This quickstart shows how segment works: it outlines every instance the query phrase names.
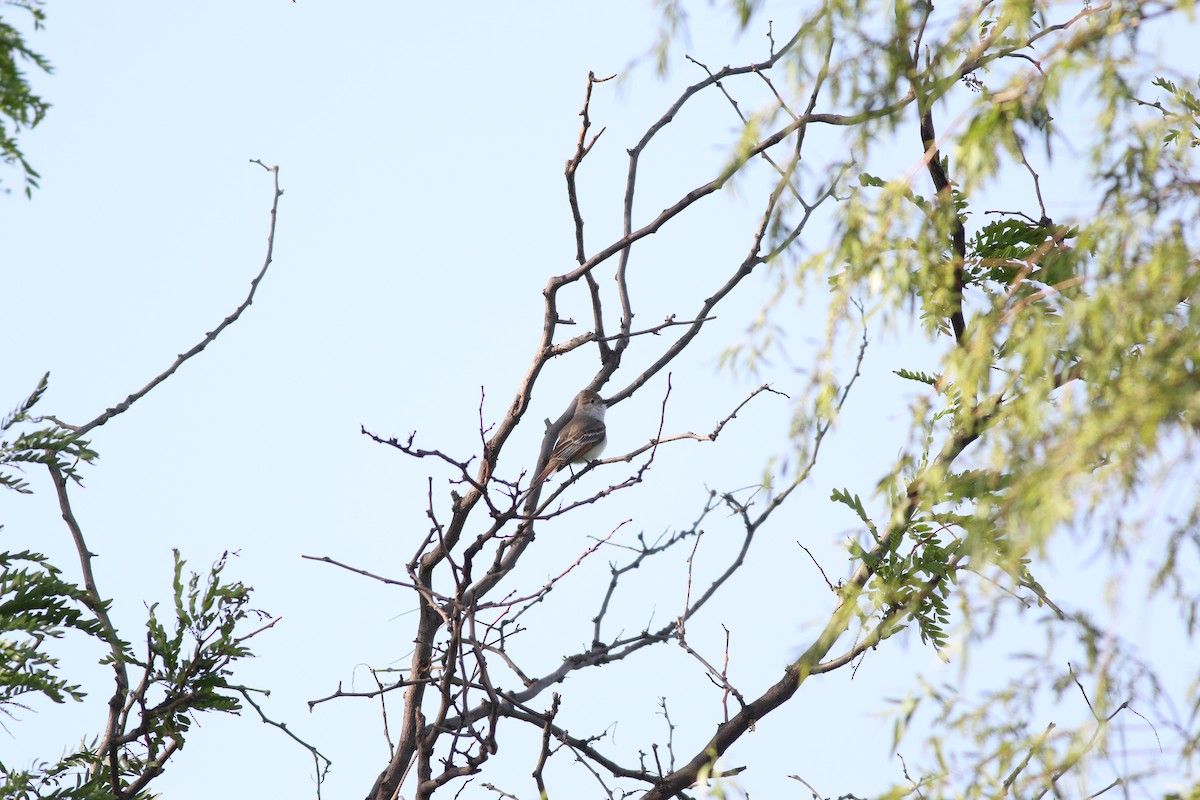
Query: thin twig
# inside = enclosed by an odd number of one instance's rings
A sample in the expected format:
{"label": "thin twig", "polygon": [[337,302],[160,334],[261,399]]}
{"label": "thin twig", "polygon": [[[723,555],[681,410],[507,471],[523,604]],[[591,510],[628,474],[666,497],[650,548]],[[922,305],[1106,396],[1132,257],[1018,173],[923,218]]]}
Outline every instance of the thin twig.
{"label": "thin twig", "polygon": [[128,410],[133,403],[139,400],[168,378],[187,361],[201,352],[210,344],[228,327],[233,324],[252,303],[258,287],[273,259],[273,251],[276,228],[278,203],[283,194],[279,186],[279,166],[268,167],[260,160],[252,159],[250,163],[256,163],[274,175],[274,189],[267,240],[267,247],[263,265],[258,274],[252,279],[249,292],[242,304],[211,331],[196,345],[186,352],[177,356],[176,360],[141,389],[129,395],[125,400],[110,408],[91,421],[79,426],[77,433],[81,437],[96,427],[103,425],[114,417]]}
{"label": "thin twig", "polygon": [[237,691],[258,714],[261,721],[268,725],[278,728],[296,742],[309,751],[313,758],[316,772],[317,795],[319,800],[323,782],[333,762],[312,745],[300,738],[290,730],[286,724],[278,722],[268,717],[259,705],[253,698],[251,692],[258,691],[244,686],[230,686],[229,688]]}

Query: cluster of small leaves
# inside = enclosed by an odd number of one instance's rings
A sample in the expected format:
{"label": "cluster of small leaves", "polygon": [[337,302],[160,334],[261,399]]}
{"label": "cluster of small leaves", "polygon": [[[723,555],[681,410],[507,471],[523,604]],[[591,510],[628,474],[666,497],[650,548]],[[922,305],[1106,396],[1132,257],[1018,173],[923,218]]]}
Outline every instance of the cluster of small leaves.
{"label": "cluster of small leaves", "polygon": [[28,551],[15,553],[0,552],[0,709],[11,705],[24,706],[15,699],[30,693],[41,694],[56,703],[82,699],[84,695],[80,687],[57,675],[58,660],[49,656],[42,648],[45,640],[61,638],[69,630],[75,630],[103,640],[107,638],[102,624],[89,613],[87,593],[83,588],[63,580],[58,569],[49,563],[43,555]]}
{"label": "cluster of small leaves", "polygon": [[[902,554],[903,537],[893,537],[888,548],[878,556],[851,539],[850,546],[852,560],[865,562],[875,574],[867,593],[874,607],[887,614],[902,609],[916,621],[922,641],[940,650],[948,643],[949,610],[946,602],[956,569],[951,560],[952,550],[943,546],[939,541],[938,532],[943,526],[915,519],[907,528],[907,539],[914,545]],[[867,514],[860,497],[845,490],[834,489],[831,499],[852,509],[864,524],[876,544],[880,541],[878,530]],[[905,626],[896,626],[888,635],[898,632]]]}
{"label": "cluster of small leaves", "polygon": [[1044,593],[1030,571],[1031,559],[1025,544],[1014,545],[1008,534],[1008,526],[994,513],[1006,501],[1006,495],[1015,482],[1014,474],[983,469],[972,469],[945,475],[939,485],[943,503],[953,508],[966,503],[973,513],[962,514],[951,511],[937,511],[931,517],[944,529],[961,531],[962,535],[954,548],[955,553],[967,557],[971,568],[978,571],[989,565],[998,567],[1012,579],[1014,586],[1024,586],[1042,597]]}
{"label": "cluster of small leaves", "polygon": [[13,800],[111,800],[115,796],[98,776],[89,777],[90,768],[98,761],[89,747],[84,743],[76,751],[65,756],[53,764],[45,762],[34,764],[32,770],[11,771],[0,763],[0,796]]}
{"label": "cluster of small leaves", "polygon": [[[846,489],[841,490],[833,489],[831,496],[831,500],[845,505],[854,511],[859,518],[866,526],[874,539],[878,542],[879,536],[877,528],[867,513],[859,495],[853,495]],[[870,554],[865,552],[860,553],[856,551],[853,555],[857,558],[862,557],[871,558]],[[878,558],[868,564],[873,568],[878,565]]]}
{"label": "cluster of small leaves", "polygon": [[913,381],[925,384],[929,386],[937,386],[941,378],[939,375],[932,375],[919,371],[910,370],[903,368],[893,371],[893,373],[904,379]]}
{"label": "cluster of small leaves", "polygon": [[151,607],[148,623],[148,657],[143,665],[148,681],[161,692],[161,699],[145,713],[144,723],[162,737],[176,737],[187,731],[191,724],[190,713],[196,711],[238,712],[241,706],[228,679],[230,666],[234,661],[253,655],[244,642],[251,636],[240,633],[244,622],[263,619],[267,615],[248,607],[250,588],[239,582],[227,583],[220,578],[227,564],[228,552],[217,561],[201,583],[200,574],[192,573],[185,583],[183,576],[184,561],[175,550],[174,599],[175,620],[172,631],[157,618],[157,604]]}
{"label": "cluster of small leaves", "polygon": [[[26,159],[19,145],[18,134],[37,125],[44,117],[50,105],[34,93],[21,64],[29,64],[46,73],[54,71],[47,59],[30,49],[20,31],[0,18],[0,156],[7,165],[19,164],[23,174],[25,195],[31,196],[33,188],[37,188],[39,175]],[[41,0],[5,0],[5,4],[24,8],[32,15],[35,30],[42,28],[45,17]]]}
{"label": "cluster of small leaves", "polygon": [[[1010,474],[981,469],[944,474],[927,492],[936,508],[915,514],[905,527],[905,537],[892,537],[887,549],[877,554],[852,539],[849,544],[852,560],[863,562],[875,573],[867,593],[874,608],[887,615],[902,610],[916,622],[921,640],[939,651],[948,644],[950,615],[947,602],[961,568],[981,569],[985,565],[997,566],[1012,578],[1014,585],[1024,586],[1043,598],[1044,592],[1030,571],[1031,559],[1008,540],[1003,524],[984,510],[996,508],[1014,480]],[[851,508],[866,527],[876,545],[881,539],[876,525],[870,519],[860,497],[844,490],[834,490],[830,499]],[[955,513],[953,509],[965,503],[974,511],[970,514]],[[888,632],[889,636],[903,629],[902,625]]]}
{"label": "cluster of small leaves", "polygon": [[1200,145],[1200,99],[1189,89],[1181,87],[1164,77],[1155,78],[1152,84],[1168,91],[1180,107],[1180,111],[1165,111],[1171,124],[1180,126],[1170,128],[1164,136],[1164,144],[1174,143],[1194,148]]}
{"label": "cluster of small leaves", "polygon": [[[865,172],[859,175],[859,184],[866,189],[880,189],[877,214],[892,218],[895,229],[888,236],[878,237],[877,248],[891,255],[896,266],[904,266],[901,286],[908,298],[919,300],[919,315],[925,328],[947,336],[952,333],[948,318],[957,301],[952,265],[956,258],[949,248],[949,238],[944,234],[955,222],[965,220],[969,213],[969,200],[957,187],[951,186],[950,201],[935,203],[913,190],[911,178],[905,176],[889,181]],[[905,216],[899,212],[898,204],[909,206],[917,212],[909,228],[903,228]],[[944,172],[950,170],[949,158],[943,156],[938,159]],[[831,274],[831,284],[845,279],[841,272]]]}
{"label": "cluster of small leaves", "polygon": [[[913,191],[909,182],[905,181],[901,184],[903,196],[919,209],[928,214],[933,212],[933,207],[927,199]],[[888,188],[891,184],[887,180],[863,171],[859,176],[859,184],[864,187],[881,188]]]}
{"label": "cluster of small leaves", "polygon": [[[121,662],[143,668],[143,676],[125,705],[135,713],[122,718],[109,747],[116,747],[117,777],[109,775],[111,752],[98,752],[96,741],[81,744],[78,749],[53,764],[36,764],[31,771],[10,771],[0,763],[0,798],[59,798],[77,800],[150,797],[143,787],[161,772],[168,756],[181,747],[198,711],[238,712],[242,707],[237,695],[245,688],[229,683],[233,661],[253,655],[245,642],[260,630],[244,632],[246,623],[266,616],[248,607],[250,589],[239,582],[227,583],[222,578],[228,554],[224,555],[205,576],[194,573],[184,579],[184,561],[176,551],[174,581],[174,625],[165,625],[157,619],[157,605],[150,609],[145,660],[136,657],[131,646],[122,641],[102,663]],[[101,637],[104,632],[87,619],[71,617],[68,608],[61,613],[69,625]],[[45,615],[40,620],[32,619],[26,629],[55,636]],[[82,697],[77,687],[60,682],[54,687],[69,697]],[[78,600],[82,590],[64,585],[76,593],[68,596]],[[7,618],[9,608],[0,606],[0,618]],[[113,789],[114,782],[122,787],[118,796]]]}
{"label": "cluster of small leaves", "polygon": [[[77,482],[81,481],[76,468],[80,462],[90,463],[97,458],[97,453],[90,449],[89,442],[81,439],[73,432],[57,424],[48,427],[20,433],[14,440],[0,439],[0,486],[22,493],[31,493],[28,483],[22,477],[2,468],[13,465],[20,469],[21,463],[56,464],[64,474]],[[37,421],[28,414],[47,390],[49,373],[45,373],[34,391],[0,422],[0,434],[4,434],[20,423]]]}
{"label": "cluster of small leaves", "polygon": [[1059,287],[1077,275],[1077,265],[1075,255],[1061,243],[1078,235],[1078,228],[1064,229],[1045,219],[1034,222],[1017,217],[1008,217],[991,222],[978,231],[968,242],[968,261],[965,269],[968,284],[979,284],[985,281],[1007,285],[1017,280]]}
{"label": "cluster of small leaves", "polygon": [[957,569],[951,562],[952,551],[941,544],[938,538],[938,527],[923,521],[914,521],[906,532],[914,545],[905,559],[897,565],[900,578],[916,588],[907,602],[911,616],[917,624],[921,641],[940,651],[949,643],[946,629],[950,620],[947,602]]}
{"label": "cluster of small leaves", "polygon": [[[60,571],[38,553],[24,551],[16,553],[0,553],[0,709],[7,707],[29,708],[19,697],[33,693],[40,694],[57,703],[82,700],[85,695],[80,686],[58,676],[59,662],[41,650],[45,640],[61,638],[68,630],[75,630],[107,642],[111,640],[104,625],[90,613],[90,603],[86,590],[62,579]],[[86,778],[87,767],[96,761],[89,750],[82,748],[53,764],[39,763],[30,771],[13,771],[0,762],[0,797],[22,800],[26,798],[92,798],[109,796],[101,785]]]}

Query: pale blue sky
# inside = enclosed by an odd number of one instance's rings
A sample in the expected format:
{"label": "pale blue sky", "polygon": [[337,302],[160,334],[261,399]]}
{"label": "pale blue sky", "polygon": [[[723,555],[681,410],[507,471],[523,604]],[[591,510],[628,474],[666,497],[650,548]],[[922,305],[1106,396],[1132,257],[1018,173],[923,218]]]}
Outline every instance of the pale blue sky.
{"label": "pale blue sky", "polygon": [[[335,759],[326,797],[362,797],[386,760],[376,703],[330,702],[309,715],[306,701],[369,683],[358,666],[408,663],[411,597],[299,557],[323,554],[399,576],[424,532],[428,466],[369,443],[359,426],[390,436],[418,431],[418,443],[465,457],[477,446],[481,386],[487,422],[500,418],[538,341],[545,280],[571,267],[575,245],[562,172],[576,140],[586,76],[622,73],[622,82],[595,89],[592,121],[609,128],[580,174],[590,250],[617,235],[627,149],[698,71],[676,49],[668,77],[637,60],[653,43],[658,21],[649,3],[397,4],[248,3],[50,4],[48,27],[31,41],[57,68],[36,84],[55,108],[22,142],[43,183],[32,199],[0,197],[8,340],[0,376],[0,403],[11,408],[50,369],[51,389],[39,410],[74,422],[89,419],[149,380],[237,306],[262,262],[271,196],[270,176],[249,159],[280,165],[283,189],[274,263],[244,318],[131,411],[93,433],[101,458],[72,497],[93,551],[101,591],[116,598],[114,617],[130,636],[142,628],[145,604],[169,600],[172,547],[201,569],[226,550],[238,551],[226,574],[255,586],[255,605],[283,617],[238,674],[245,684],[273,689],[267,711]],[[842,536],[855,525],[847,510],[826,503],[831,488],[846,486],[865,495],[906,442],[905,407],[885,400],[913,391],[889,373],[893,363],[929,369],[929,351],[881,334],[868,357],[879,361],[851,402],[814,481],[762,537],[727,609],[696,618],[691,640],[718,656],[724,623],[733,630],[732,674],[749,694],[775,680],[831,599],[796,540],[812,546],[834,578],[843,572]],[[798,773],[824,793],[870,793],[902,777],[889,753],[889,724],[870,715],[920,672],[932,683],[956,678],[929,650],[913,644],[821,680],[811,693],[767,719],[728,759],[752,765],[743,781],[755,796],[807,796],[787,774]],[[647,483],[540,536],[522,577],[533,587],[565,568],[589,542],[630,520],[613,541],[690,524],[711,488],[733,490],[759,481],[766,457],[785,455],[790,404],[764,396],[714,445],[664,448]],[[720,697],[694,663],[675,648],[570,680],[567,698],[601,698],[563,708],[573,732],[594,733],[611,724],[618,694],[630,712],[613,733],[614,752],[635,753],[663,731],[655,698],[666,694],[682,753],[706,738]],[[311,796],[313,771],[307,753],[245,713],[241,719],[205,716],[156,786],[168,799]],[[761,193],[752,182],[704,203],[682,234],[660,234],[637,250],[634,276],[639,326],[690,313],[744,252]],[[772,287],[763,279],[749,282],[677,366],[666,432],[706,432],[761,381],[797,397],[808,379],[778,360],[754,378],[719,371],[718,354],[739,339]],[[644,163],[637,209],[647,216],[709,177],[738,136],[735,116],[715,93],[685,113]],[[88,680],[90,703],[70,710],[40,706],[0,734],[0,761],[21,766],[98,728],[111,679],[98,666]],[[616,553],[601,552],[539,611],[554,636],[526,644],[538,672],[589,644],[590,626],[571,612],[594,607]],[[44,476],[33,472],[34,497],[3,496],[4,547],[41,549],[70,571],[76,562]],[[593,350],[555,362],[538,387],[528,425],[506,452],[511,473],[534,466],[542,417],[555,417],[597,366]],[[686,51],[716,67],[765,52],[760,31],[730,42],[730,16],[702,6]],[[633,449],[655,435],[665,375],[611,412],[609,455]],[[678,562],[613,612],[631,628],[672,619],[683,602],[685,574]],[[700,550],[700,571],[719,569],[737,523],[717,514]],[[823,329],[819,315],[785,307],[795,362]],[[620,388],[660,347],[647,336],[608,389]],[[508,790],[531,796],[523,760]],[[435,471],[437,497],[445,505],[445,471]],[[586,319],[579,295],[565,312]],[[1097,600],[1086,586],[1078,604]]]}

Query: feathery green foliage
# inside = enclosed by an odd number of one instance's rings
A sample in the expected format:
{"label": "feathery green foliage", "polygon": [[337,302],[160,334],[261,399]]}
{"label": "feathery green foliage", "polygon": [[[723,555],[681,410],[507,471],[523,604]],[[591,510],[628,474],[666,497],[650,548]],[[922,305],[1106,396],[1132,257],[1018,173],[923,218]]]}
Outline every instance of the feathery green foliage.
{"label": "feathery green foliage", "polygon": [[[168,625],[159,619],[157,604],[150,607],[144,653],[138,653],[132,645],[114,639],[108,626],[86,612],[93,603],[85,590],[60,580],[58,571],[37,554],[0,554],[0,633],[21,632],[23,639],[0,638],[6,658],[0,664],[0,708],[27,692],[39,692],[56,702],[83,697],[80,687],[58,676],[59,663],[38,650],[44,639],[74,629],[113,645],[101,663],[141,670],[133,699],[114,722],[110,735],[84,742],[56,762],[39,763],[29,770],[12,769],[0,762],[0,796],[17,800],[40,798],[95,800],[120,797],[151,797],[145,786],[160,773],[168,757],[183,746],[197,713],[208,711],[238,713],[248,688],[230,681],[234,663],[252,655],[245,642],[269,625],[268,616],[249,607],[250,587],[222,579],[228,555],[222,557],[207,573],[184,576],[185,561],[175,552],[173,619]],[[256,622],[265,623],[253,631],[245,629]],[[25,561],[35,568],[12,568]]]}
{"label": "feathery green foliage", "polygon": [[[28,482],[17,475],[2,469],[10,464],[20,470],[24,464],[54,464],[68,477],[79,483],[80,479],[77,469],[80,462],[91,463],[98,455],[90,449],[88,441],[80,439],[74,432],[55,422],[48,427],[22,432],[14,440],[0,439],[0,486],[21,493],[30,493]],[[44,420],[32,418],[29,413],[42,397],[49,386],[49,373],[45,373],[32,393],[0,422],[0,436],[23,423],[40,423]]]}
{"label": "feathery green foliage", "polygon": [[[32,90],[23,65],[29,64],[46,74],[54,70],[47,59],[29,48],[21,30],[0,18],[0,157],[6,165],[19,165],[26,195],[31,197],[33,189],[38,187],[39,174],[26,159],[17,138],[24,130],[35,127],[44,117],[50,105]],[[35,30],[41,29],[45,19],[42,0],[4,0],[4,4],[25,9],[31,16]]]}
{"label": "feathery green foliage", "polygon": [[[782,342],[771,316],[790,298],[827,307],[827,338],[814,361],[813,403],[837,389],[837,364],[853,346],[858,315],[938,357],[932,371],[887,365],[899,377],[927,387],[914,403],[897,390],[893,407],[874,397],[883,414],[911,413],[911,433],[892,469],[831,495],[856,515],[861,531],[847,542],[852,567],[870,574],[862,592],[845,595],[859,607],[855,641],[895,635],[907,620],[939,654],[964,658],[987,645],[998,608],[1046,610],[1047,651],[1030,657],[1037,665],[983,699],[926,687],[904,707],[896,741],[904,740],[917,705],[939,705],[921,760],[893,796],[954,797],[1040,796],[1068,776],[1083,795],[1095,757],[1115,746],[1113,714],[1154,716],[1177,735],[1164,757],[1147,759],[1127,779],[1196,771],[1200,734],[1195,696],[1187,724],[1172,722],[1152,670],[1114,630],[1056,604],[1054,583],[1035,579],[1068,539],[1096,529],[1089,546],[1106,554],[1115,581],[1135,562],[1151,564],[1152,592],[1170,593],[1194,637],[1200,593],[1188,577],[1200,566],[1200,484],[1193,466],[1200,427],[1200,323],[1195,310],[1200,281],[1200,180],[1193,157],[1200,135],[1196,74],[1157,59],[1151,43],[1173,19],[1195,18],[1191,4],[998,2],[941,8],[916,0],[889,4],[828,0],[807,6],[786,59],[791,94],[755,119],[764,132],[787,121],[826,73],[816,109],[836,111],[841,151],[804,150],[804,164],[837,200],[830,237],[786,239],[806,206],[795,202],[770,227],[782,249],[772,259],[780,285],[754,329],[762,338],[729,361],[751,366]],[[1086,696],[1086,722],[1043,729],[1029,712],[1048,698],[1077,700]],[[1168,513],[1147,512],[1147,499],[1163,479],[1183,485]],[[761,22],[761,1],[728,3],[743,28]]]}

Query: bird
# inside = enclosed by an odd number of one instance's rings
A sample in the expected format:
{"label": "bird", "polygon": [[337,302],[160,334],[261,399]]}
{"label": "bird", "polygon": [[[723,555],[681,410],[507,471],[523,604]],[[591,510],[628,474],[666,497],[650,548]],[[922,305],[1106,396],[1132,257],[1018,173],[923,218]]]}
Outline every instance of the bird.
{"label": "bird", "polygon": [[540,485],[553,473],[572,463],[582,463],[590,461],[599,456],[607,443],[604,419],[607,403],[594,391],[586,389],[577,394],[572,417],[560,431],[557,442],[546,465],[534,480],[532,486]]}

